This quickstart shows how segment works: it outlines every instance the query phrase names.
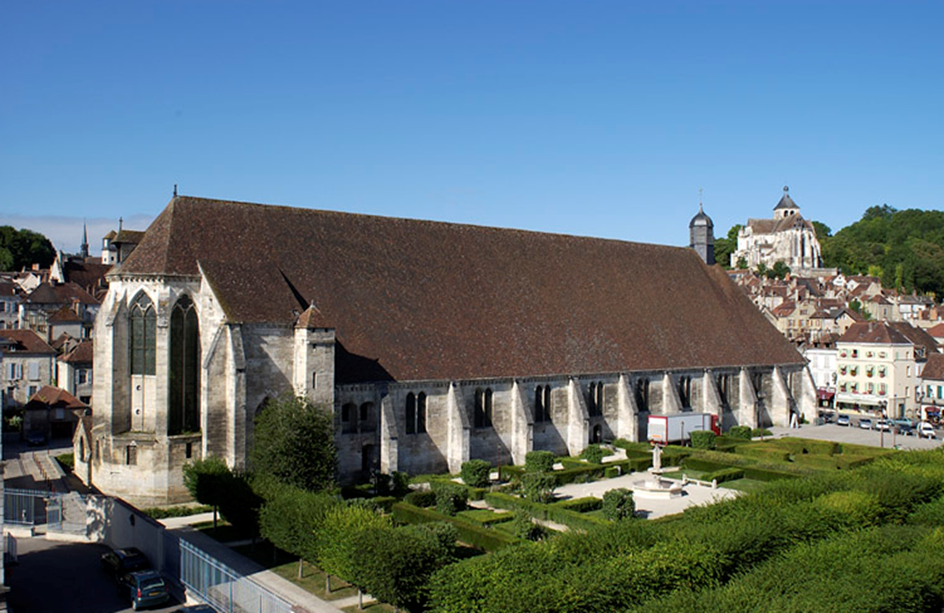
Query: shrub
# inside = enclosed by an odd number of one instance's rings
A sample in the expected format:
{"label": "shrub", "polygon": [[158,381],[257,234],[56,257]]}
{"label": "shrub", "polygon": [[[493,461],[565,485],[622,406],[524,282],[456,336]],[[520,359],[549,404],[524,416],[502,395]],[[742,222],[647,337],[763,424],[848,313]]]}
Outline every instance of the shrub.
{"label": "shrub", "polygon": [[392,507],[398,500],[395,496],[378,496],[368,499],[368,501],[375,509],[388,513]]}
{"label": "shrub", "polygon": [[525,459],[525,472],[532,472],[545,473],[552,471],[555,460],[554,454],[548,451],[538,451],[527,452]]}
{"label": "shrub", "polygon": [[750,440],[752,437],[752,429],[747,426],[733,426],[728,430],[727,435],[728,437],[732,438]]}
{"label": "shrub", "polygon": [[410,478],[408,473],[400,471],[394,471],[391,476],[391,487],[392,489],[391,494],[395,496],[401,497],[410,492],[409,486]]}
{"label": "shrub", "polygon": [[382,516],[373,511],[360,505],[340,504],[327,509],[324,514],[321,529],[316,532],[316,543],[318,554],[318,565],[328,576],[335,575],[353,583],[356,578],[356,564],[355,555],[358,548],[357,540],[360,533],[373,530],[387,528],[391,525],[389,516]]}
{"label": "shrub", "polygon": [[592,464],[581,463],[578,467],[558,471],[548,474],[554,478],[556,485],[563,485],[571,483],[586,483],[594,481],[602,477],[605,470],[603,466]]}
{"label": "shrub", "polygon": [[553,492],[556,486],[557,482],[554,476],[550,474],[535,472],[528,472],[522,476],[521,481],[523,497],[531,501],[541,503],[548,503],[553,497]]}
{"label": "shrub", "polygon": [[691,432],[691,446],[695,449],[713,449],[716,437],[715,433],[709,430],[710,431],[695,431]]}
{"label": "shrub", "polygon": [[491,465],[486,461],[478,459],[473,459],[462,464],[461,469],[461,477],[466,486],[480,488],[487,487],[490,483],[490,477]]}
{"label": "shrub", "polygon": [[140,511],[153,519],[161,519],[181,517],[185,517],[193,515],[212,511],[212,507],[208,505],[199,505],[195,506],[167,507],[168,508],[155,507],[145,508]]}
{"label": "shrub", "polygon": [[771,436],[772,432],[765,428],[754,428],[751,433],[753,437],[758,437]]}
{"label": "shrub", "polygon": [[619,488],[607,491],[604,495],[602,502],[603,513],[606,518],[616,521],[633,517],[635,512],[635,505],[631,490],[624,488]]}
{"label": "shrub", "polygon": [[539,541],[544,539],[547,535],[546,529],[542,526],[534,523],[530,515],[521,511],[517,511],[514,515],[512,522],[512,531],[514,536],[522,540],[533,541]]}
{"label": "shrub", "polygon": [[467,504],[468,496],[468,489],[460,484],[441,482],[433,482],[433,489],[437,511],[445,515],[454,516],[457,512],[465,509]]}
{"label": "shrub", "polygon": [[434,506],[436,503],[436,494],[431,490],[412,491],[404,497],[404,501],[415,506],[424,508]]}
{"label": "shrub", "polygon": [[602,448],[599,444],[589,444],[584,450],[580,456],[588,462],[594,464],[602,464],[603,458],[613,454],[610,450]]}
{"label": "shrub", "polygon": [[609,466],[604,469],[604,478],[614,478],[620,476],[620,466]]}
{"label": "shrub", "polygon": [[504,523],[512,519],[513,514],[508,512],[496,512],[486,509],[469,509],[471,510],[462,511],[458,513],[457,517],[484,526],[490,526],[494,524]]}

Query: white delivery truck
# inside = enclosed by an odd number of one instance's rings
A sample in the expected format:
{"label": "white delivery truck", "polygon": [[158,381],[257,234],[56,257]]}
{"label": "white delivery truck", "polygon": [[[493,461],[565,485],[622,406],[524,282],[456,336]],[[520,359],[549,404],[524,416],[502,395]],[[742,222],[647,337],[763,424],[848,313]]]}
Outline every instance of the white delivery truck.
{"label": "white delivery truck", "polygon": [[712,430],[716,435],[720,435],[717,415],[705,413],[682,413],[669,415],[650,415],[648,419],[648,438],[650,443],[667,444],[684,444],[690,441],[691,431]]}

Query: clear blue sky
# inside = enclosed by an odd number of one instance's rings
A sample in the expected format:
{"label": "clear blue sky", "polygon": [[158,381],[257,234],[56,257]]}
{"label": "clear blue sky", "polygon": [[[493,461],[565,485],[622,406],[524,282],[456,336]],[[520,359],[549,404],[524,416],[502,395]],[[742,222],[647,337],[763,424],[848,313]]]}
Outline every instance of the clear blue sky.
{"label": "clear blue sky", "polygon": [[[831,2],[511,1],[239,2],[122,0],[113,2],[6,2],[0,23],[0,222],[46,230],[84,218],[112,224],[120,215],[142,224],[165,206],[176,182],[182,194],[600,236],[670,244],[688,244],[687,222],[697,210],[699,187],[719,236],[748,217],[768,217],[785,183],[804,214],[838,229],[859,218],[867,206],[886,203],[899,208],[939,208],[944,190],[944,2]],[[80,229],[53,239],[59,247],[76,250]],[[89,231],[95,247],[99,225]]]}

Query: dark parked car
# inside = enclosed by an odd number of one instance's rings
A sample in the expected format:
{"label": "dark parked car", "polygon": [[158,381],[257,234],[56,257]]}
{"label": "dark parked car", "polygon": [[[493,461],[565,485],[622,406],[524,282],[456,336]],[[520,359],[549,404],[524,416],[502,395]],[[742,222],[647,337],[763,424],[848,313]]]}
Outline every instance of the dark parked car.
{"label": "dark parked car", "polygon": [[126,549],[113,550],[103,554],[100,559],[102,567],[114,577],[118,580],[130,572],[145,570],[151,567],[150,563],[141,551],[135,548],[128,548]]}
{"label": "dark parked car", "polygon": [[835,422],[835,414],[831,412],[823,412],[821,415],[823,422],[827,424]]}
{"label": "dark parked car", "polygon": [[182,607],[177,609],[177,613],[218,613],[216,609],[215,609],[209,605],[203,604],[198,605],[194,605]]}
{"label": "dark parked car", "polygon": [[144,607],[166,603],[170,598],[167,585],[160,573],[152,570],[144,570],[126,574],[120,578],[119,591],[130,596],[133,610],[138,610]]}
{"label": "dark parked car", "polygon": [[46,442],[46,438],[45,433],[36,431],[34,431],[27,434],[26,441],[28,446],[43,446]]}

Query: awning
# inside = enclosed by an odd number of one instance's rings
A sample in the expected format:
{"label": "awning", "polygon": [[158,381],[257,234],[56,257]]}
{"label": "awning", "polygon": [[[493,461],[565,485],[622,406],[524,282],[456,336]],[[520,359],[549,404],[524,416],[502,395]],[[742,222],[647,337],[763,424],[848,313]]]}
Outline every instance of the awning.
{"label": "awning", "polygon": [[836,401],[845,403],[863,405],[878,406],[883,402],[888,402],[887,398],[878,397],[873,395],[844,393],[839,393],[836,397]]}
{"label": "awning", "polygon": [[828,390],[824,389],[819,389],[817,393],[820,400],[831,400],[835,395],[835,391]]}

